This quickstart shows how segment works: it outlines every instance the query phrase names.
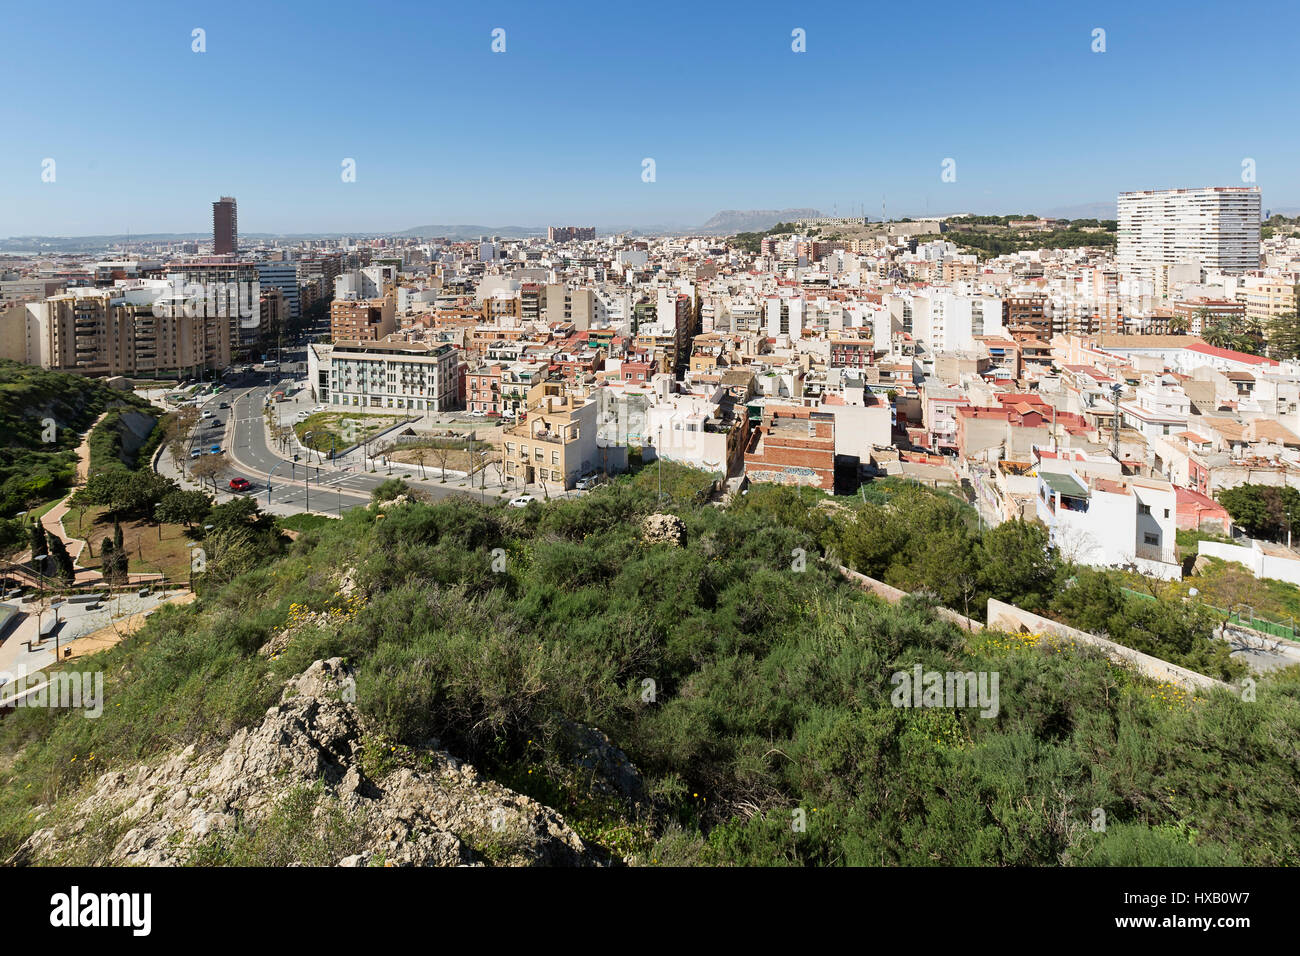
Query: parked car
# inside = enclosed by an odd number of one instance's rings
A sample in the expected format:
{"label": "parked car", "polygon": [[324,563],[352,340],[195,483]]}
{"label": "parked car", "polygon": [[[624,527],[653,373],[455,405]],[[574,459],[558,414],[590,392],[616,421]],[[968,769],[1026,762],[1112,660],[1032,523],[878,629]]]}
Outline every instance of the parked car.
{"label": "parked car", "polygon": [[219,444],[212,444],[209,449],[209,454],[221,454],[221,449]]}
{"label": "parked car", "polygon": [[202,453],[201,449],[193,449],[190,454],[190,459],[197,459],[201,457]]}
{"label": "parked car", "polygon": [[240,477],[234,477],[229,482],[229,487],[231,491],[238,492],[243,492],[247,491],[251,488],[251,484],[246,478]]}
{"label": "parked car", "polygon": [[593,473],[582,477],[576,482],[575,487],[579,490],[588,490],[596,486],[599,482],[599,475]]}
{"label": "parked car", "polygon": [[516,508],[523,508],[536,501],[534,496],[525,494],[510,500],[509,505]]}

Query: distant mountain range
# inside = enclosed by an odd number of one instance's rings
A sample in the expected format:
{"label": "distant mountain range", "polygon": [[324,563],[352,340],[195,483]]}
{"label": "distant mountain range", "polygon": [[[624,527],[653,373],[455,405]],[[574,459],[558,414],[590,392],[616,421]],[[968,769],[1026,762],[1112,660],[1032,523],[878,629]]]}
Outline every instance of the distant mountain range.
{"label": "distant mountain range", "polygon": [[[696,234],[725,236],[741,232],[766,230],[780,222],[787,222],[795,219],[820,217],[821,213],[814,208],[793,208],[778,210],[724,210],[717,213],[701,226],[682,223],[638,224],[608,224],[595,226],[599,235],[625,234],[636,235]],[[506,238],[521,238],[546,234],[545,227],[463,225],[424,225],[405,230],[397,235],[411,237],[444,237],[458,239],[469,239],[487,236],[498,236]]]}
{"label": "distant mountain range", "polygon": [[741,232],[751,232],[764,231],[781,222],[789,222],[799,219],[820,218],[822,214],[818,210],[811,208],[791,208],[779,210],[724,210],[714,215],[697,230],[701,233],[715,235],[731,235]]}
{"label": "distant mountain range", "polygon": [[[789,208],[777,210],[722,210],[700,225],[681,223],[596,225],[597,235],[625,234],[631,236],[696,235],[727,236],[742,232],[764,231],[781,222],[821,217],[822,213],[814,208]],[[100,252],[125,242],[157,242],[208,241],[212,236],[209,232],[81,236],[18,236],[0,239],[0,253],[78,254]],[[495,236],[512,239],[545,236],[545,226],[494,226],[474,224],[429,224],[396,232],[360,231],[285,234],[243,233],[240,238],[251,240],[294,240],[389,235],[403,237],[443,237],[454,240],[467,240]],[[1058,207],[1036,212],[1043,217],[1070,219],[1115,219],[1117,205],[1113,200]],[[1300,208],[1266,206],[1265,211],[1290,217],[1300,216]]]}
{"label": "distant mountain range", "polygon": [[1115,219],[1117,215],[1117,201],[1095,202],[1055,208],[1047,210],[1039,215],[1046,218],[1059,219],[1089,219],[1108,220]]}
{"label": "distant mountain range", "polygon": [[441,225],[433,224],[414,227],[394,234],[400,237],[443,237],[451,239],[475,239],[481,237],[499,236],[505,238],[523,238],[539,236],[546,236],[547,227],[492,226],[468,224],[452,225]]}

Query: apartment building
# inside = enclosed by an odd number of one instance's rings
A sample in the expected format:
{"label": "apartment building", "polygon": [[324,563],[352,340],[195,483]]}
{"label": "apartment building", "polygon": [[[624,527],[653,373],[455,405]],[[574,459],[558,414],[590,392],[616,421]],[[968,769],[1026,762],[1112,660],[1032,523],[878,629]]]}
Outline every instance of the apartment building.
{"label": "apartment building", "polygon": [[42,351],[43,345],[41,317],[46,309],[44,302],[17,302],[6,306],[0,303],[0,359],[8,359],[30,365],[46,365]]}
{"label": "apartment building", "polygon": [[520,488],[532,484],[548,484],[556,490],[571,490],[579,478],[595,470],[601,464],[597,439],[597,403],[592,399],[566,395],[560,383],[541,381],[528,392],[526,419],[504,431],[500,440],[506,480],[516,483]]}
{"label": "apartment building", "polygon": [[501,412],[500,391],[502,366],[493,364],[483,366],[470,371],[467,376],[466,409],[474,414],[479,412],[492,416],[499,416]]}
{"label": "apartment building", "polygon": [[84,290],[51,297],[36,310],[36,320],[41,343],[39,352],[46,368],[92,376],[193,375],[204,369],[211,371],[229,366],[231,358],[230,319],[224,314],[188,315],[183,299],[155,298],[157,290],[140,290],[131,296],[115,290]]}
{"label": "apartment building", "polygon": [[562,284],[551,283],[545,287],[544,312],[544,320],[549,323],[562,322],[571,322],[576,330],[583,331],[589,330],[595,323],[601,307],[591,289],[584,288],[574,289]]}
{"label": "apartment building", "polygon": [[[1052,541],[1068,560],[1095,567],[1133,566],[1145,574],[1167,580],[1180,580],[1182,575],[1175,548],[1177,524],[1177,497],[1172,483],[1155,479],[1110,477],[1079,474],[1066,463],[1041,460],[1038,476],[1037,518],[1048,527]],[[1047,470],[1051,465],[1059,471]]]}
{"label": "apartment building", "polygon": [[872,340],[864,338],[831,336],[829,340],[829,366],[833,368],[866,368],[874,363],[874,345]]}
{"label": "apartment building", "polygon": [[256,262],[258,281],[263,288],[276,288],[284,295],[286,316],[290,320],[296,320],[302,316],[302,308],[297,263],[280,261]]}
{"label": "apartment building", "polygon": [[331,338],[335,341],[379,341],[396,330],[396,319],[395,296],[391,294],[378,298],[369,299],[335,300],[330,303]]}
{"label": "apartment building", "polygon": [[[310,254],[298,262],[298,279],[300,286],[310,283],[315,285],[315,298],[332,299],[336,280],[347,264],[342,252]],[[302,308],[306,308],[311,304],[305,301]]]}
{"label": "apartment building", "polygon": [[315,344],[308,348],[308,378],[317,401],[328,405],[354,408],[415,411],[422,413],[448,411],[458,406],[460,390],[460,355],[453,345],[364,340],[336,341],[332,344]]}
{"label": "apartment building", "polygon": [[[169,265],[165,270],[169,281],[185,286],[196,284],[201,285],[207,290],[220,289],[235,289],[242,295],[248,290],[260,287],[257,263],[250,261],[237,261],[230,259],[210,258]],[[229,315],[230,329],[230,340],[232,349],[255,342],[261,334],[258,311],[242,317],[233,309]]]}
{"label": "apartment building", "polygon": [[751,432],[744,454],[745,471],[751,481],[813,486],[832,492],[835,484],[835,417],[827,412],[803,408],[772,405],[764,408],[760,425]]}
{"label": "apartment building", "polygon": [[1044,292],[1022,292],[1011,294],[1002,301],[1002,324],[1006,330],[1017,343],[1022,343],[1028,339],[1041,340],[1050,340],[1053,333],[1052,322],[1048,310],[1048,295]]}
{"label": "apartment building", "polygon": [[548,230],[548,241],[552,243],[560,243],[576,241],[587,241],[596,239],[596,232],[594,227],[562,226],[564,227],[550,226]]}
{"label": "apartment building", "polygon": [[1131,276],[1155,280],[1160,267],[1191,264],[1205,270],[1239,273],[1260,268],[1260,221],[1261,199],[1258,187],[1213,187],[1207,188],[1158,190],[1121,193],[1118,198],[1118,243],[1116,262],[1120,269]]}
{"label": "apartment building", "polygon": [[377,264],[341,272],[333,279],[334,300],[357,300],[379,298],[395,293],[397,274],[397,267],[390,264]]}
{"label": "apartment building", "polygon": [[1242,281],[1245,300],[1245,318],[1257,322],[1266,329],[1270,322],[1282,315],[1300,310],[1300,285],[1294,275],[1273,277],[1247,277]]}
{"label": "apartment building", "polygon": [[1204,333],[1212,325],[1222,322],[1235,329],[1246,316],[1246,305],[1232,300],[1202,298],[1198,297],[1174,302],[1171,307],[1174,318],[1180,319],[1186,323],[1186,331],[1192,335],[1198,336]]}
{"label": "apartment building", "polygon": [[215,255],[234,255],[238,250],[237,204],[234,197],[223,197],[213,203],[213,251]]}

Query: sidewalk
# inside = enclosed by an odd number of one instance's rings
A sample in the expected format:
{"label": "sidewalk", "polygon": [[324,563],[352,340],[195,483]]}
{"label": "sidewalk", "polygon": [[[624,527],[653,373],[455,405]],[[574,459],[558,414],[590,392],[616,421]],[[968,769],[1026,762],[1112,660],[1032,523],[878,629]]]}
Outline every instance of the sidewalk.
{"label": "sidewalk", "polygon": [[[401,478],[413,486],[436,495],[462,492],[488,502],[509,500],[527,493],[541,501],[549,497],[538,484],[522,487],[514,482],[498,480],[494,468],[489,464],[486,469],[486,488],[480,486],[484,483],[484,470],[475,473],[472,480],[450,470],[447,482],[439,481],[436,465],[425,463],[423,474],[418,464],[398,462],[385,465],[382,457],[363,459],[361,449],[332,463],[327,455],[304,449],[294,438],[283,450],[272,436],[270,426],[258,408],[257,413],[268,448],[281,457],[291,461],[296,446],[301,457],[298,466],[310,465],[314,475],[318,469],[325,485],[334,475],[365,475],[376,479]],[[454,413],[432,413],[408,424],[417,431],[434,430],[441,426],[458,425],[486,432],[500,425],[489,420],[463,420]],[[272,403],[273,419],[291,426],[299,410],[313,411],[317,404],[308,391],[304,390],[283,402]],[[178,470],[167,454],[157,459],[156,471],[186,487],[214,494],[211,484],[202,485],[184,473],[184,462]],[[272,500],[269,506],[264,493],[257,497],[259,508],[269,513],[283,515],[304,513],[303,507]],[[219,503],[245,496],[218,489],[213,497]],[[560,490],[548,485],[550,499],[580,494]],[[225,444],[229,448],[233,419],[228,423]],[[335,511],[317,511],[313,508],[310,513],[335,515]],[[322,487],[323,494],[330,495],[331,489]]]}

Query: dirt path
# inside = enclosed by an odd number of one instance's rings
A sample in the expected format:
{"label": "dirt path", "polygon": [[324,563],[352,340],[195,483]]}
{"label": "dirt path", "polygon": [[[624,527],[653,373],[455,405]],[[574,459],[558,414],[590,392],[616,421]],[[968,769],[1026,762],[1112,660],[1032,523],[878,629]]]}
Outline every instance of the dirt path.
{"label": "dirt path", "polygon": [[89,474],[90,458],[89,438],[93,431],[108,413],[104,412],[100,415],[86,432],[77,450],[78,459],[76,487],[61,501],[42,517],[42,524],[47,532],[62,539],[75,566],[87,544],[83,539],[71,537],[64,526],[63,519],[70,509],[68,502],[72,494],[86,483]]}

